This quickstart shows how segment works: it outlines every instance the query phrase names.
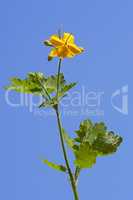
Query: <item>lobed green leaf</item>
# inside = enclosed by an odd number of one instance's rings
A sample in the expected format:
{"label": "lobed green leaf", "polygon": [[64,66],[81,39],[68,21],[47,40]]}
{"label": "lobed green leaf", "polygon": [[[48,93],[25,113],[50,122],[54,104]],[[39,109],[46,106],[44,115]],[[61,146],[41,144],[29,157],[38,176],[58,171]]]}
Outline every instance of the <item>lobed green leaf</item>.
{"label": "lobed green leaf", "polygon": [[[25,79],[22,79],[15,77],[11,79],[11,84],[8,86],[4,88],[7,90],[13,90],[17,92],[43,96],[45,100],[40,106],[41,107],[52,107],[57,104],[57,99],[56,95],[57,89],[57,84],[58,76],[56,75],[47,77],[42,74],[43,73],[37,72],[30,72]],[[65,81],[63,73],[60,73],[59,78],[59,87],[58,96],[59,100],[66,96],[67,92],[77,84],[75,83],[66,84],[66,79]],[[49,98],[50,97],[52,98]]]}
{"label": "lobed green leaf", "polygon": [[73,146],[73,150],[76,158],[75,163],[75,165],[81,168],[93,167],[92,166],[94,163],[95,165],[96,159],[98,156],[102,156],[114,153],[116,152],[119,146],[122,142],[122,137],[118,135],[111,131],[107,131],[107,128],[103,122],[97,123],[92,123],[92,121],[88,120],[83,120],[85,121],[81,122],[79,130],[75,131],[77,135],[77,136],[74,141],[75,141],[75,145]]}

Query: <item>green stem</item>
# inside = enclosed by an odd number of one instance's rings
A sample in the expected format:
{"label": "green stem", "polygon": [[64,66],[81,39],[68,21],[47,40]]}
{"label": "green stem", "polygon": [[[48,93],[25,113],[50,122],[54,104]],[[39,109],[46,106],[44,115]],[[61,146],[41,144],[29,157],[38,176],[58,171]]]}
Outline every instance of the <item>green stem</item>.
{"label": "green stem", "polygon": [[36,73],[36,77],[41,86],[43,91],[44,91],[44,94],[41,95],[44,97],[46,95],[50,101],[51,98],[47,90],[48,89],[46,89],[44,84],[42,84],[42,83],[38,78]]}
{"label": "green stem", "polygon": [[44,85],[43,88],[46,94],[50,101],[51,98],[46,88],[45,87]]}
{"label": "green stem", "polygon": [[62,59],[59,59],[58,69],[57,80],[57,103],[58,101],[59,91],[59,87],[60,77],[60,73],[61,67]]}
{"label": "green stem", "polygon": [[67,159],[67,154],[65,148],[63,136],[62,127],[59,113],[58,106],[57,106],[55,110],[56,110],[56,113],[58,125],[60,136],[61,144],[64,157],[64,158],[66,165],[70,180],[73,192],[75,199],[75,200],[79,200],[78,194],[76,186],[75,180],[70,167],[69,164],[68,157]]}
{"label": "green stem", "polygon": [[[79,200],[78,193],[77,191],[75,179],[72,172],[69,164],[69,160],[68,160],[66,151],[64,141],[63,134],[62,129],[63,131],[61,123],[59,110],[58,103],[57,104],[55,107],[55,108],[57,119],[58,126],[59,130],[61,145],[62,149],[65,162],[69,176],[73,192],[75,200]],[[57,103],[59,99],[58,98],[59,90],[60,76],[61,64],[62,60],[60,58],[59,61],[58,68],[57,83]]]}

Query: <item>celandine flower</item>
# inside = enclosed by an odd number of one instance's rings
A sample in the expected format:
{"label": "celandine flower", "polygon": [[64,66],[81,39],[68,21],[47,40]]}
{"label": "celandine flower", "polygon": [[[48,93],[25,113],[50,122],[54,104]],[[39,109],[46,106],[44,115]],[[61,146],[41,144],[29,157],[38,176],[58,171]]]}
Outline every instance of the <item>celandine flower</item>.
{"label": "celandine flower", "polygon": [[59,57],[61,59],[67,58],[71,58],[77,55],[82,53],[85,50],[82,48],[77,46],[74,42],[74,37],[71,33],[67,33],[65,32],[62,37],[61,37],[57,35],[52,35],[49,40],[47,40],[43,43],[46,45],[52,47],[52,49],[48,57],[48,59],[49,61],[53,59],[55,57]]}

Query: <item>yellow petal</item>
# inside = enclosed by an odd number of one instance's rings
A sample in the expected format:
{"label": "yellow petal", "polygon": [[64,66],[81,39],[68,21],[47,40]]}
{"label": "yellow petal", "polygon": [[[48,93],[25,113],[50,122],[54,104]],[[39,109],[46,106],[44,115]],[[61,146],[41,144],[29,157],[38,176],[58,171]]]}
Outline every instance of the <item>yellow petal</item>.
{"label": "yellow petal", "polygon": [[66,43],[74,43],[74,36],[70,33],[65,32],[63,37],[62,40]]}
{"label": "yellow petal", "polygon": [[52,49],[49,55],[48,56],[48,61],[50,61],[55,57],[57,57],[57,49]]}
{"label": "yellow petal", "polygon": [[55,47],[59,47],[63,45],[65,43],[56,35],[52,35],[50,39],[51,44]]}
{"label": "yellow petal", "polygon": [[61,46],[63,47],[59,47],[57,50],[57,55],[58,57],[63,58],[68,57],[69,51],[69,50],[66,46]]}
{"label": "yellow petal", "polygon": [[73,52],[68,49],[68,52],[66,57],[69,58],[71,58],[75,56],[75,54],[73,54]]}
{"label": "yellow petal", "polygon": [[76,46],[78,45],[73,44],[69,44],[67,45],[71,52],[76,55],[77,54],[79,54],[83,52],[85,50],[83,48]]}

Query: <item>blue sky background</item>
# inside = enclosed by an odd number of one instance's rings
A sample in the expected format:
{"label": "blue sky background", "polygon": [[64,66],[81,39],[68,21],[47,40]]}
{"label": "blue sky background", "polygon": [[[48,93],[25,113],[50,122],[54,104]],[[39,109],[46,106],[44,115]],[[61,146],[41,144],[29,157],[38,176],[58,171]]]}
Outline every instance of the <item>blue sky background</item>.
{"label": "blue sky background", "polygon": [[[132,58],[133,34],[133,29],[132,22],[133,14],[132,10],[133,4],[132,0],[114,0],[110,1],[104,0],[63,1],[59,0],[50,1],[46,0],[39,0],[19,1],[15,0],[9,1],[1,1],[0,14],[0,47],[1,93],[0,97],[1,117],[1,137],[0,141],[1,167],[0,165],[1,188],[0,199],[7,200],[50,200],[54,199],[73,200],[69,185],[62,173],[54,171],[41,163],[41,158],[47,158],[52,161],[63,162],[62,154],[60,150],[58,134],[56,127],[56,119],[53,117],[42,117],[35,115],[29,111],[27,107],[14,108],[8,105],[5,100],[5,92],[2,87],[9,84],[9,78],[13,76],[18,76],[24,78],[28,71],[40,71],[49,74],[55,73],[57,61],[56,59],[52,62],[47,63],[47,57],[49,50],[42,45],[42,41],[57,31],[62,24],[64,31],[72,32],[76,35],[77,43],[86,48],[86,50],[84,54],[71,60],[65,60],[62,69],[68,81],[78,81],[80,85],[75,88],[80,91],[82,85],[86,87],[89,91],[104,92],[101,107],[104,112],[103,116],[68,116],[63,117],[65,127],[71,136],[73,136],[73,131],[78,128],[80,121],[86,118],[90,118],[96,121],[105,121],[108,125],[109,129],[119,132],[124,138],[124,142],[119,150],[115,155],[98,159],[96,164],[92,169],[86,170],[81,174],[79,186],[79,191],[81,200],[99,200],[120,200],[131,199],[133,195],[132,187],[133,173],[132,143],[133,137],[130,117],[115,110],[111,105],[110,100],[111,94],[125,85],[131,85],[131,78],[133,62]],[[17,101],[19,96],[13,93],[12,100]],[[122,101],[118,99],[118,105]]]}

